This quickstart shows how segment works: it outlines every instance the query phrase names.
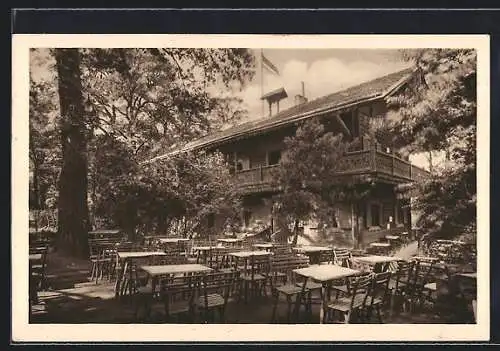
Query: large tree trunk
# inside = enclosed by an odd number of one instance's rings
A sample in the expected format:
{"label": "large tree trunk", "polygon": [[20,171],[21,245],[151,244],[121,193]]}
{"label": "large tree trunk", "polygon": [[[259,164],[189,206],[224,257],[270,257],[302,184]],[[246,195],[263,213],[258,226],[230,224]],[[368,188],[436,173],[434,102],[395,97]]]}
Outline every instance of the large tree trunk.
{"label": "large tree trunk", "polygon": [[89,223],[87,197],[87,167],[86,132],[84,120],[84,112],[80,71],[80,58],[78,49],[56,49],[55,53],[58,76],[58,87],[61,116],[60,127],[62,147],[62,165],[59,183],[58,218],[58,247],[64,251],[79,257],[88,257],[88,237]]}

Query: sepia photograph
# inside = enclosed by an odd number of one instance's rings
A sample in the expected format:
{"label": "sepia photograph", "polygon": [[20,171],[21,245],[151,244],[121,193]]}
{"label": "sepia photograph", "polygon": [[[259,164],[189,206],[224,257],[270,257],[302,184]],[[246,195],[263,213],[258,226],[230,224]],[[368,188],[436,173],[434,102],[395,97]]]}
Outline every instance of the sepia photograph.
{"label": "sepia photograph", "polygon": [[489,53],[487,36],[452,36],[232,35],[21,35],[13,37],[13,178],[13,193],[25,193],[13,202],[13,281],[12,285],[13,327],[29,341],[30,329],[37,340],[139,341],[144,340],[285,340],[473,340],[488,337],[489,329],[489,193],[489,178]]}

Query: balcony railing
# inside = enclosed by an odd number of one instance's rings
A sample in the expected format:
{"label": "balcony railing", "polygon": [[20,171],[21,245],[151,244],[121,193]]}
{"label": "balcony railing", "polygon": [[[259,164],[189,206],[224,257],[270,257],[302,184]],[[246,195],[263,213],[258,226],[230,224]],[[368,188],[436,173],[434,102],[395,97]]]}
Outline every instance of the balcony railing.
{"label": "balcony railing", "polygon": [[249,185],[261,183],[271,183],[274,178],[273,171],[279,167],[279,165],[272,165],[268,166],[264,166],[256,168],[238,171],[235,176],[236,180],[239,185]]}
{"label": "balcony railing", "polygon": [[[390,177],[397,182],[404,182],[419,181],[428,177],[428,172],[418,167],[413,165],[409,162],[400,158],[393,154],[374,149],[349,152],[341,159],[339,166],[339,175],[374,174]],[[273,165],[238,171],[235,175],[236,181],[241,187],[259,190],[272,190],[273,184],[274,170],[280,165]]]}

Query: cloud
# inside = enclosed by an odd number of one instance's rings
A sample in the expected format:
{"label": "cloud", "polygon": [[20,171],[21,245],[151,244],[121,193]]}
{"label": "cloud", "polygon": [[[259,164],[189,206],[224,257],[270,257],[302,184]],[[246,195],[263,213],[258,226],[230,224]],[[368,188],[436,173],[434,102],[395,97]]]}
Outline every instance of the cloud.
{"label": "cloud", "polygon": [[[408,67],[406,62],[391,62],[387,61],[380,63],[369,61],[360,60],[345,62],[336,58],[328,58],[314,61],[309,66],[306,62],[294,59],[287,61],[281,70],[281,76],[276,76],[269,73],[264,73],[264,93],[282,87],[286,89],[288,98],[280,102],[280,110],[290,107],[294,104],[294,96],[301,93],[301,80],[305,85],[305,95],[310,100],[342,90],[349,87]],[[249,112],[249,119],[254,119],[262,117],[262,110],[260,81],[256,80],[240,93],[245,102],[246,107]],[[265,115],[268,113],[266,105]]]}

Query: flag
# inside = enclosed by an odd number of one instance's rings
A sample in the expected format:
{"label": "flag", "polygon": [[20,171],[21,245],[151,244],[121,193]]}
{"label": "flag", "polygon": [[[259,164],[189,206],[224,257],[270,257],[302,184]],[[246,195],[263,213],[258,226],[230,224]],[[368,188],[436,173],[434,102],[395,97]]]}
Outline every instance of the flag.
{"label": "flag", "polygon": [[278,70],[274,64],[267,58],[266,58],[262,52],[261,53],[261,58],[262,66],[272,73],[273,73],[279,76],[280,74]]}

